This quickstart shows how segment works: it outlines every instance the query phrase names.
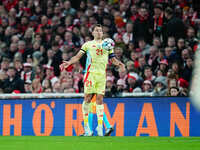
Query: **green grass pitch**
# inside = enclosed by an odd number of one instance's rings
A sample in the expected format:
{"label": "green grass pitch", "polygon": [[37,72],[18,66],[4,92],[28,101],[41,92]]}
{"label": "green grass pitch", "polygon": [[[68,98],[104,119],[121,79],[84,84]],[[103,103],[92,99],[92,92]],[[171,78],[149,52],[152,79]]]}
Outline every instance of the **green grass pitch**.
{"label": "green grass pitch", "polygon": [[200,150],[200,137],[186,137],[188,138],[180,137],[171,138],[169,137],[75,137],[53,136],[40,137],[32,136],[18,136],[20,137],[14,136],[0,136],[0,150]]}

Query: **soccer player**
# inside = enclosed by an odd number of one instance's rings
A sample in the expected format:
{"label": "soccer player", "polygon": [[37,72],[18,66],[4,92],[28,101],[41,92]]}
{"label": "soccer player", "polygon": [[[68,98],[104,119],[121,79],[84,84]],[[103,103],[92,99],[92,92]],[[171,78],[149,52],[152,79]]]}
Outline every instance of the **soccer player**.
{"label": "soccer player", "polygon": [[90,128],[88,123],[88,119],[90,104],[92,98],[95,93],[96,95],[96,110],[97,114],[98,124],[97,130],[98,136],[103,136],[103,112],[104,114],[103,98],[105,93],[106,77],[106,67],[108,63],[108,58],[115,65],[119,67],[120,71],[124,71],[125,67],[123,63],[116,59],[114,54],[113,49],[108,51],[102,48],[103,34],[102,26],[99,24],[97,24],[93,26],[92,30],[92,34],[94,38],[92,41],[89,41],[83,44],[80,51],[73,57],[68,61],[66,61],[60,66],[61,70],[62,70],[75,63],[76,62],[86,53],[87,55],[86,67],[87,71],[84,76],[84,100],[82,106],[82,108],[84,123],[85,136],[90,136],[93,134]]}

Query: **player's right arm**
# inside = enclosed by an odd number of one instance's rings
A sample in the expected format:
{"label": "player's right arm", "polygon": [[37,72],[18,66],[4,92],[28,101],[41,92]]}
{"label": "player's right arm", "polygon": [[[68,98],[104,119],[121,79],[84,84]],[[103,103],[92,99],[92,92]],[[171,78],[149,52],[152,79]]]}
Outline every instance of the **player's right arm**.
{"label": "player's right arm", "polygon": [[64,61],[60,66],[61,70],[63,70],[72,64],[73,64],[80,60],[80,59],[84,54],[84,53],[81,49],[77,54],[68,61]]}
{"label": "player's right arm", "polygon": [[88,43],[87,45],[87,41],[86,43],[82,45],[81,50],[73,57],[68,61],[64,61],[60,66],[61,72],[63,70],[72,64],[73,64],[80,60],[80,59],[86,52],[88,48],[87,47]]}

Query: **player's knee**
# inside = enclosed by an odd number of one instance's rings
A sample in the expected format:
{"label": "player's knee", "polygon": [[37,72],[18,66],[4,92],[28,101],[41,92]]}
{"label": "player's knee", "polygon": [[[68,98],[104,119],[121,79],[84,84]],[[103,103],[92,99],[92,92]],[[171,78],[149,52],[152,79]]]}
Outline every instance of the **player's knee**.
{"label": "player's knee", "polygon": [[103,103],[103,96],[102,95],[98,95],[96,99],[97,106],[98,105],[104,104]]}
{"label": "player's knee", "polygon": [[92,96],[89,95],[85,96],[84,100],[86,103],[90,103],[91,101],[91,97]]}
{"label": "player's knee", "polygon": [[97,100],[96,104],[97,102],[97,105],[102,105],[103,103],[103,101],[101,100]]}
{"label": "player's knee", "polygon": [[90,103],[90,100],[89,99],[85,99],[86,104],[87,103]]}
{"label": "player's knee", "polygon": [[85,98],[84,100],[86,103],[90,103],[89,98]]}

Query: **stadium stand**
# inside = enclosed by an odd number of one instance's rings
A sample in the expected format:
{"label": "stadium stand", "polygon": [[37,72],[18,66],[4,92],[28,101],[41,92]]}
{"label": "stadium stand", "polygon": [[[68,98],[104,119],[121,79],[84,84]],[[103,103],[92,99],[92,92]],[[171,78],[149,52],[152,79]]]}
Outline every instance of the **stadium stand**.
{"label": "stadium stand", "polygon": [[84,42],[92,39],[90,30],[95,23],[103,24],[104,36],[114,39],[116,45],[114,50],[116,57],[126,65],[126,71],[118,74],[116,69],[113,65],[109,64],[107,68],[107,85],[105,96],[110,97],[120,96],[133,93],[147,93],[154,96],[188,96],[193,67],[194,54],[196,50],[200,49],[200,13],[199,8],[195,5],[196,1],[188,0],[98,0],[81,0],[76,3],[66,0],[49,0],[45,1],[39,0],[2,0],[0,3],[0,93],[83,93],[83,77],[85,61],[85,57],[65,71],[60,72],[59,67],[63,60],[67,60],[76,54]]}

